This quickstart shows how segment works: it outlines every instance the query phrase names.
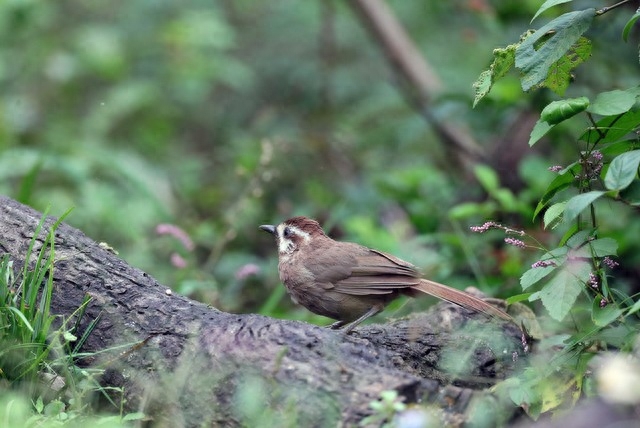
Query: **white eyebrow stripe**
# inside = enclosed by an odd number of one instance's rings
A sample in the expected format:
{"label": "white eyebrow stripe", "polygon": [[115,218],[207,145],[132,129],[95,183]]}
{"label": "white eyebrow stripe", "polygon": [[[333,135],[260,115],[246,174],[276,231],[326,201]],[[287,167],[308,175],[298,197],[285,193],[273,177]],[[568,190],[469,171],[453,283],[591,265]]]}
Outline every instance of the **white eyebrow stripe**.
{"label": "white eyebrow stripe", "polygon": [[284,237],[284,231],[287,227],[295,234],[303,238],[306,244],[309,242],[311,238],[309,233],[302,230],[294,226],[288,226],[285,224],[281,224],[276,227],[277,232],[279,248],[279,252],[285,254],[292,252],[295,248],[292,240]]}

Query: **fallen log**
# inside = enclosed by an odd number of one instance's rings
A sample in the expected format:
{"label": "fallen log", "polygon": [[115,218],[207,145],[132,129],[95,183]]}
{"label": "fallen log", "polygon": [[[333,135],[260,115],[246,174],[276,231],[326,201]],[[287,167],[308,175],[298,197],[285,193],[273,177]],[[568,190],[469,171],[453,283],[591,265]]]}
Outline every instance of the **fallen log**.
{"label": "fallen log", "polygon": [[[479,396],[484,407],[488,402],[500,406],[483,388],[508,375],[522,355],[520,332],[516,326],[505,325],[493,326],[458,307],[442,304],[434,311],[381,325],[361,326],[351,335],[301,322],[281,320],[250,314],[230,314],[178,295],[146,273],[129,265],[106,248],[65,223],[61,223],[55,233],[54,291],[50,310],[61,319],[69,319],[89,294],[91,300],[82,321],[84,326],[99,317],[96,327],[84,345],[83,352],[98,353],[83,364],[107,368],[101,380],[103,385],[124,388],[127,410],[142,410],[160,426],[250,426],[257,422],[264,426],[353,426],[374,411],[368,405],[387,390],[397,391],[405,403],[428,403],[440,410],[439,416],[444,422],[455,425],[466,420]],[[9,254],[19,270],[42,214],[7,197],[0,197],[0,255]],[[36,241],[36,250],[42,246],[55,219],[49,217]],[[124,344],[128,346],[109,352],[102,352]],[[502,407],[508,417],[515,409]]]}

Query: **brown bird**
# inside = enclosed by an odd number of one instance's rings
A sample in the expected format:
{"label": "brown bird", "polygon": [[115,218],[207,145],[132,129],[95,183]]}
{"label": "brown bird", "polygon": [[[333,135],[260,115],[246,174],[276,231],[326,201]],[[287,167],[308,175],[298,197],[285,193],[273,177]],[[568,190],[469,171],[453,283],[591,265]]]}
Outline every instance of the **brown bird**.
{"label": "brown bird", "polygon": [[484,301],[460,290],[422,278],[417,268],[411,264],[391,255],[353,243],[335,241],[326,235],[317,221],[303,216],[291,218],[278,225],[261,225],[260,229],[275,235],[279,253],[279,276],[293,301],[305,307],[314,313],[338,320],[330,328],[340,328],[346,326],[346,333],[350,331],[364,320],[382,311],[388,303],[401,295],[415,296],[422,292],[469,309],[509,321],[514,321],[508,314]]}

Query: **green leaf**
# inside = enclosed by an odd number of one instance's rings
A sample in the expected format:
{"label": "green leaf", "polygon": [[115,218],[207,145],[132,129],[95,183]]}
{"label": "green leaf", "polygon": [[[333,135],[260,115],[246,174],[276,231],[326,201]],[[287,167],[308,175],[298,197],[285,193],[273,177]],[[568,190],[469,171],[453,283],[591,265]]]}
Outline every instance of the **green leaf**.
{"label": "green leaf", "polygon": [[478,103],[489,93],[494,83],[492,77],[491,70],[484,70],[477,79],[472,85],[475,91],[475,95],[472,107],[475,108]]}
{"label": "green leaf", "polygon": [[504,382],[508,382],[508,393],[510,398],[515,405],[520,406],[524,404],[530,405],[529,404],[535,401],[539,401],[539,394],[534,389],[531,382],[525,382],[514,376],[509,378]]}
{"label": "green leaf", "polygon": [[605,238],[601,238],[590,242],[590,246],[594,256],[597,257],[613,256],[617,255],[618,243],[615,239],[607,237]]}
{"label": "green leaf", "polygon": [[530,135],[529,146],[532,146],[544,136],[554,126],[540,119],[535,125]]}
{"label": "green leaf", "polygon": [[475,96],[473,104],[474,108],[479,101],[489,93],[494,83],[505,75],[513,66],[515,62],[515,51],[518,44],[513,44],[503,48],[494,49],[493,53],[494,59],[488,70],[483,71],[473,85],[472,85],[475,90]]}
{"label": "green leaf", "polygon": [[561,321],[567,314],[573,306],[585,283],[588,279],[591,268],[590,264],[584,261],[575,261],[565,264],[563,269],[558,272],[544,287],[541,291],[531,296],[530,301],[540,299],[552,318]]}
{"label": "green leaf", "polygon": [[547,266],[545,267],[540,267],[532,268],[528,270],[521,276],[520,281],[521,286],[523,291],[540,280],[548,275],[552,272],[557,269],[557,266]]}
{"label": "green leaf", "polygon": [[574,183],[575,179],[573,175],[570,171],[566,171],[555,178],[549,185],[547,189],[540,200],[535,210],[533,218],[535,221],[535,219],[539,213],[549,202],[557,193],[565,189]]}
{"label": "green leaf", "polygon": [[619,90],[612,90],[614,91],[603,92],[598,94],[587,110],[592,113],[604,116],[618,115],[629,111],[635,104],[637,96],[634,92]]}
{"label": "green leaf", "polygon": [[508,212],[515,212],[518,210],[519,206],[518,200],[515,196],[510,190],[505,188],[501,188],[489,193],[499,203],[502,209]]}
{"label": "green leaf", "polygon": [[639,300],[634,303],[634,304],[629,310],[626,315],[630,315],[640,310],[640,300]]}
{"label": "green leaf", "polygon": [[44,406],[42,396],[38,396],[38,397],[35,404],[35,408],[37,412],[37,413],[41,414],[43,412]]}
{"label": "green leaf", "polygon": [[636,177],[638,172],[638,168],[640,164],[640,150],[634,150],[615,157],[609,167],[605,176],[604,184],[607,189],[619,191],[624,189],[630,185]]}
{"label": "green leaf", "polygon": [[133,413],[129,413],[123,416],[122,421],[129,421],[140,420],[145,418],[145,414],[142,412],[135,412]]}
{"label": "green leaf", "polygon": [[570,252],[572,257],[588,258],[597,257],[603,257],[617,254],[618,243],[614,238],[605,238],[590,240],[587,238],[586,240],[582,240],[579,244],[570,246],[574,249]]}
{"label": "green leaf", "polygon": [[485,210],[484,204],[480,204],[471,202],[464,203],[458,204],[450,209],[448,214],[450,218],[455,219],[463,219],[478,215],[480,213],[484,212]]}
{"label": "green leaf", "polygon": [[499,188],[499,180],[497,175],[495,171],[491,168],[485,165],[478,164],[474,169],[474,173],[476,177],[483,187],[487,192],[491,193]]}
{"label": "green leaf", "polygon": [[541,14],[550,8],[554,6],[572,1],[573,0],[546,0],[540,7],[534,16],[531,20],[532,23],[540,14]]}
{"label": "green leaf", "polygon": [[597,199],[607,192],[601,191],[592,191],[586,193],[577,195],[568,200],[566,205],[563,219],[565,223],[569,223],[576,219],[579,214]]}
{"label": "green leaf", "polygon": [[[555,19],[535,32],[521,43],[516,50],[515,66],[524,73],[521,82],[522,90],[527,91],[545,80],[549,72],[549,68],[565,54],[590,26],[595,14],[595,9],[591,8],[585,10],[566,13]],[[538,43],[545,37],[549,38],[538,47]]]}
{"label": "green leaf", "polygon": [[592,46],[590,40],[584,37],[580,37],[576,43],[569,49],[565,55],[549,67],[549,71],[547,77],[541,86],[547,87],[562,97],[573,78],[572,71],[588,59],[591,55]]}
{"label": "green leaf", "polygon": [[589,107],[589,99],[586,97],[580,97],[578,98],[568,99],[551,102],[541,111],[541,120],[545,121],[551,125],[555,125],[574,116],[579,113],[585,110]]}
{"label": "green leaf", "polygon": [[566,246],[572,249],[576,249],[584,245],[588,240],[592,238],[592,230],[581,230],[571,234],[566,241]]}
{"label": "green leaf", "polygon": [[528,300],[532,293],[521,293],[523,294],[519,294],[508,297],[510,298],[505,299],[505,302],[509,305],[523,301],[524,301]]}
{"label": "green leaf", "polygon": [[616,142],[624,137],[640,126],[640,110],[636,111],[629,111],[621,115],[610,116],[603,118],[595,124],[604,136],[604,138],[597,132],[590,127],[579,139],[590,144],[597,142],[605,143]]}
{"label": "green leaf", "polygon": [[626,24],[624,28],[623,27],[622,37],[625,42],[627,42],[628,36],[631,30],[635,23],[640,17],[640,8],[638,8],[635,13],[629,20]]}
{"label": "green leaf", "polygon": [[566,205],[566,201],[557,203],[549,207],[546,211],[543,217],[544,225],[545,229],[549,227],[550,225],[554,224],[558,224],[564,211]]}
{"label": "green leaf", "polygon": [[65,341],[70,342],[75,342],[77,339],[77,337],[70,332],[69,331],[65,331],[63,334]]}
{"label": "green leaf", "polygon": [[603,308],[600,307],[600,297],[596,297],[593,301],[592,306],[592,319],[595,325],[600,327],[604,327],[616,320],[622,315],[623,311],[618,307],[614,304],[609,304]]}
{"label": "green leaf", "polygon": [[14,313],[14,315],[18,317],[21,321],[24,326],[32,333],[34,332],[34,329],[21,310],[18,308],[11,306],[12,307],[8,307],[8,310]]}

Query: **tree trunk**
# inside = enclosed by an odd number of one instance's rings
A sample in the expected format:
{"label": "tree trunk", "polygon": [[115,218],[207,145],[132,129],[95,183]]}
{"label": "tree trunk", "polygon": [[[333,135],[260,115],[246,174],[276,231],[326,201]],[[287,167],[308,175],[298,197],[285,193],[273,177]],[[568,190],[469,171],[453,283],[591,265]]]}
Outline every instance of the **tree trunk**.
{"label": "tree trunk", "polygon": [[[483,397],[483,405],[492,398],[479,389],[507,375],[522,352],[518,328],[514,326],[493,326],[452,305],[439,305],[440,310],[387,324],[360,327],[351,335],[299,322],[278,320],[253,314],[229,314],[171,292],[147,274],[131,266],[77,230],[63,223],[58,227],[55,236],[54,292],[51,307],[52,313],[69,319],[87,294],[92,298],[82,322],[84,326],[100,315],[100,320],[84,346],[84,352],[97,352],[120,346],[117,350],[96,354],[86,364],[107,368],[102,380],[105,385],[124,388],[128,410],[142,410],[154,420],[157,426],[249,426],[255,424],[289,426],[351,426],[373,412],[368,406],[385,390],[396,390],[406,403],[432,403],[445,411],[439,414],[446,422],[455,424],[464,420],[474,397]],[[0,254],[8,253],[18,266],[24,258],[41,214],[6,197],[0,197]],[[49,218],[36,242],[40,248],[54,219]]]}

